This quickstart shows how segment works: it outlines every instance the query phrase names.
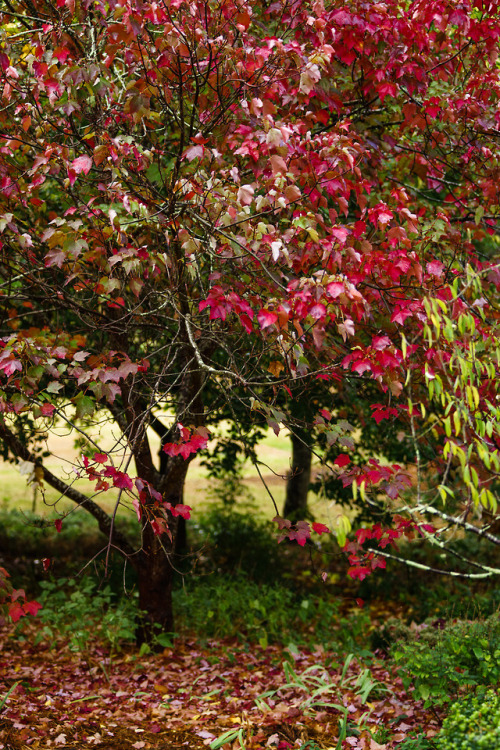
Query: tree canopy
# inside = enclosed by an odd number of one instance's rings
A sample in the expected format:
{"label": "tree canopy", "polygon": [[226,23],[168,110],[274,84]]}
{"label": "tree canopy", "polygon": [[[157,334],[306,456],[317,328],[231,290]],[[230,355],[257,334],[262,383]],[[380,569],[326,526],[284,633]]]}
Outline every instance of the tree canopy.
{"label": "tree canopy", "polygon": [[[364,503],[382,499],[397,517],[393,529],[362,529],[346,548],[354,577],[384,564],[388,544],[417,530],[433,543],[447,547],[446,525],[455,524],[500,543],[488,525],[496,515],[499,463],[498,194],[499,72],[497,62],[500,23],[496,2],[434,0],[371,2],[273,2],[153,0],[5,0],[1,14],[0,209],[0,303],[3,317],[0,346],[0,438],[6,456],[33,463],[36,476],[91,513],[138,572],[141,605],[152,620],[171,628],[172,556],[178,518],[190,514],[182,490],[191,458],[208,444],[210,422],[224,405],[239,425],[241,412],[263,418],[277,432],[285,427],[304,436],[305,418],[294,418],[294,399],[304,399],[321,380],[332,400],[309,412],[306,427],[339,449],[329,470]],[[334,406],[349,384],[368,384],[376,393],[367,418],[406,441],[414,463],[389,464],[376,452],[352,464],[353,426]],[[74,486],[75,473],[56,474],[43,467],[43,435],[61,420],[85,441],[75,477],[90,477],[96,490],[91,498]],[[136,551],[99,505],[100,492],[114,486],[118,503],[132,504],[142,527],[142,548]],[[113,420],[120,434],[114,450],[102,451],[96,427],[105,419]],[[311,532],[310,523],[277,519],[283,534],[303,544]],[[148,427],[161,436],[162,449],[158,460],[150,447]],[[336,531],[340,545],[346,544],[347,519],[340,515]]]}

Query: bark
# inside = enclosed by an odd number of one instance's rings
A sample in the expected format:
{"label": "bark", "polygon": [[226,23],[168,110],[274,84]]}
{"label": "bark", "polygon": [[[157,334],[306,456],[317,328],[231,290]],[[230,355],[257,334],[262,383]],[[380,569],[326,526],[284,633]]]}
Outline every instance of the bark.
{"label": "bark", "polygon": [[307,501],[311,475],[312,452],[307,441],[308,436],[307,432],[299,429],[295,429],[291,436],[292,448],[292,464],[290,472],[287,479],[286,494],[283,512],[283,516],[293,521],[304,520],[307,516],[308,512]]}
{"label": "bark", "polygon": [[174,571],[171,562],[171,541],[166,535],[156,536],[148,524],[143,532],[143,550],[137,570],[138,579],[139,605],[142,615],[137,635],[138,643],[149,642],[154,643],[154,634],[160,632],[173,632],[172,590]]}
{"label": "bark", "polygon": [[[155,536],[149,523],[144,526],[141,552],[137,566],[140,608],[145,614],[138,636],[139,641],[146,641],[154,643],[154,633],[160,631],[173,632],[172,586],[176,568],[176,559],[185,544],[185,521],[180,515],[169,519],[170,538],[166,533],[160,537]],[[169,503],[174,507],[179,504],[183,504],[185,480],[191,459],[180,456],[169,456],[162,450],[164,443],[175,437],[175,432],[164,429],[159,421],[155,420],[153,428],[161,438],[161,445],[159,457],[159,471],[148,468],[153,466],[152,460],[147,458],[149,444],[139,436],[138,444],[144,453],[141,459],[146,472],[146,477],[162,495],[164,501]],[[204,415],[201,395],[204,381],[203,375],[197,368],[191,369],[192,361],[188,350],[186,357],[186,365],[177,403],[178,421],[191,425],[198,426],[202,424]],[[151,473],[151,480],[147,477],[148,469]]]}
{"label": "bark", "polygon": [[[138,578],[139,606],[143,616],[138,632],[138,643],[146,641],[154,645],[154,634],[160,632],[173,632],[172,588],[176,567],[177,540],[179,532],[180,515],[169,519],[169,527],[171,534],[155,535],[149,523],[144,526],[142,540],[142,548],[136,566]],[[162,492],[164,500],[173,506],[182,503],[186,476],[190,461],[178,456],[170,459],[165,467],[166,471],[161,477],[158,488]]]}

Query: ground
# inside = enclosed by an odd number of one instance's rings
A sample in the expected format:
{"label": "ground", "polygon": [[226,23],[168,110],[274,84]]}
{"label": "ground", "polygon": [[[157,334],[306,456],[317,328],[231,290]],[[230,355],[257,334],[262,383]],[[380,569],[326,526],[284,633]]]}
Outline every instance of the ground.
{"label": "ground", "polygon": [[[292,650],[273,645],[265,647],[224,640],[208,641],[202,646],[187,639],[160,653],[140,655],[133,647],[114,655],[95,643],[83,653],[73,653],[62,643],[36,642],[41,625],[33,620],[25,629],[23,641],[12,637],[12,625],[0,630],[0,700],[15,685],[0,714],[0,750],[20,750],[26,748],[97,748],[178,750],[204,748],[228,730],[243,730],[223,747],[274,748],[358,748],[366,750],[391,750],[398,747],[419,726],[431,737],[439,727],[438,718],[408,697],[393,669],[381,658],[370,663],[370,677],[358,682],[365,666],[353,657],[343,675],[339,657],[319,647],[312,650]],[[339,722],[347,727],[347,738],[339,745]],[[368,679],[377,684],[370,689]]]}

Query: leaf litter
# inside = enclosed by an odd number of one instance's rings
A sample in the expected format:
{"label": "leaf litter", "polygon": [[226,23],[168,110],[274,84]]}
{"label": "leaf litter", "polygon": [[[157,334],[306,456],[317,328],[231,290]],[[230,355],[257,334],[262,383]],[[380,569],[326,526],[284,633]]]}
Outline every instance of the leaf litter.
{"label": "leaf litter", "polygon": [[[110,656],[109,650],[94,642],[84,653],[73,653],[64,643],[51,644],[46,640],[34,645],[41,624],[35,620],[24,627],[23,640],[12,637],[12,628],[0,628],[0,701],[11,690],[0,712],[0,750],[24,750],[28,748],[88,748],[202,750],[226,733],[224,748],[278,748],[392,750],[407,738],[409,733],[421,728],[431,737],[439,728],[439,718],[406,694],[391,665],[379,658],[370,662],[370,671],[353,656],[339,665],[338,656],[319,646],[312,650],[243,644],[235,640],[212,640],[203,645],[185,638],[160,653],[141,656],[132,648]],[[377,743],[381,727],[390,738]]]}

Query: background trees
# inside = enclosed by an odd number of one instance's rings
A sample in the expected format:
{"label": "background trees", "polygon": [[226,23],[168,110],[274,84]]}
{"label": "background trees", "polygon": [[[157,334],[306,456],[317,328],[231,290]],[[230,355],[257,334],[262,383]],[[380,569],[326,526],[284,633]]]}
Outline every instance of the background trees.
{"label": "background trees", "polygon": [[[398,525],[398,534],[419,523],[423,513],[468,525],[475,507],[496,515],[498,320],[495,296],[499,283],[496,238],[498,203],[498,19],[495,4],[434,2],[390,3],[273,3],[269,7],[241,2],[50,2],[8,2],[2,16],[0,147],[2,330],[0,436],[6,455],[35,463],[38,476],[91,514],[137,570],[141,604],[151,620],[171,629],[172,556],[178,518],[189,515],[182,489],[191,458],[209,442],[208,424],[223,406],[242,427],[254,413],[277,431],[285,425],[304,443],[309,427],[341,451],[332,461],[340,480],[369,499],[388,498],[389,509],[402,513],[401,497],[416,476],[417,490],[403,507],[409,526]],[[401,466],[384,466],[378,454],[353,466],[349,460],[352,426],[337,415],[337,394],[362,379],[381,393],[370,405],[372,419],[401,433],[415,455],[416,474]],[[60,419],[84,439],[85,448],[75,473],[55,475],[42,467],[43,436]],[[133,505],[142,526],[142,547],[135,551],[99,505],[99,492],[115,486],[118,502]],[[322,381],[325,402],[298,415],[295,394],[305,398]],[[101,450],[99,428],[113,419],[117,436],[114,450]],[[91,478],[96,493],[88,498],[74,485],[75,475]],[[351,548],[352,570],[366,570],[362,550]],[[456,493],[456,506],[441,512],[434,500]],[[161,437],[160,458],[152,455],[148,427]],[[305,525],[285,531],[303,542],[311,530]],[[445,537],[427,527],[428,539],[445,545]],[[368,552],[369,567],[381,562]]]}

